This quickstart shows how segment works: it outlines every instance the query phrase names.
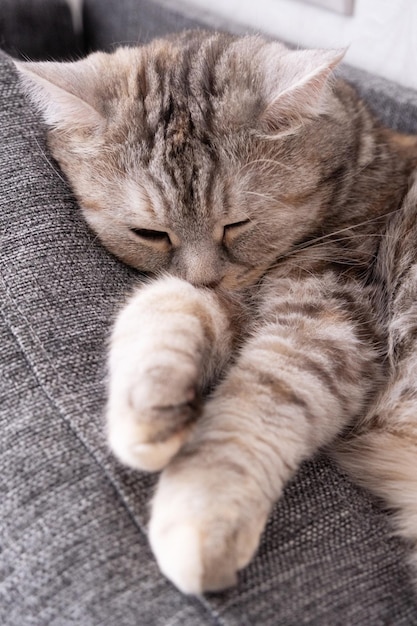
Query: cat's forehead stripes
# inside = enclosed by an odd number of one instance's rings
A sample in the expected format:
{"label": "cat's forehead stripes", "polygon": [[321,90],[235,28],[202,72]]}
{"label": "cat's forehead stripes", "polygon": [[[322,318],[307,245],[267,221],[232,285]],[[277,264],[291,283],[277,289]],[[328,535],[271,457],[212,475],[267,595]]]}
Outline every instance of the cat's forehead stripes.
{"label": "cat's forehead stripes", "polygon": [[[179,40],[157,41],[143,50],[142,61],[137,69],[137,99],[143,102],[143,123],[140,128],[143,135],[137,138],[145,144],[142,156],[152,180],[166,200],[171,211],[205,219],[215,211],[220,218],[227,204],[221,179],[227,172],[233,152],[222,163],[221,154],[229,141],[237,143],[244,110],[252,123],[254,116],[250,114],[254,107],[259,109],[259,95],[255,90],[251,96],[253,105],[249,106],[248,97],[242,89],[242,84],[248,81],[250,66],[242,54],[242,42],[224,34],[214,34],[208,38],[206,33],[194,33]],[[263,43],[254,37],[251,45],[255,52]],[[246,107],[242,106],[241,97],[246,98]],[[255,88],[252,78],[248,83]]]}
{"label": "cat's forehead stripes", "polygon": [[[210,136],[212,121],[212,106],[207,85],[214,82],[209,72],[215,71],[205,58],[206,46],[201,46],[198,39],[189,42],[186,48],[180,51],[172,45],[149,51],[146,57],[146,61],[139,71],[139,89],[146,87],[146,93],[142,94],[144,105],[145,126],[149,129],[147,146],[148,152],[148,167],[152,177],[170,204],[175,204],[182,213],[205,214],[213,204],[213,189],[218,173],[218,157],[214,144],[215,138]],[[206,68],[206,72],[201,73],[201,68]]]}

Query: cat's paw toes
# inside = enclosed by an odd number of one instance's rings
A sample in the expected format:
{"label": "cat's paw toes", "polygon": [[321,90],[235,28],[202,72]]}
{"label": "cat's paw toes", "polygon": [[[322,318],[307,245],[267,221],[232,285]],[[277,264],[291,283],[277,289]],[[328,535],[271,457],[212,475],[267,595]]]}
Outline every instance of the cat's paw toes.
{"label": "cat's paw toes", "polygon": [[162,573],[181,591],[186,594],[199,595],[206,591],[215,591],[224,589],[235,585],[237,581],[237,569],[235,555],[230,554],[230,546],[225,545],[228,542],[220,541],[224,548],[224,555],[215,555],[208,553],[206,545],[210,540],[208,536],[210,531],[205,531],[192,521],[188,521],[157,530],[151,528],[150,535],[152,548]]}
{"label": "cat's paw toes", "polygon": [[177,371],[156,367],[122,390],[116,389],[112,391],[107,414],[109,443],[112,450],[121,461],[134,468],[149,471],[157,471],[166,466],[188,438],[193,424],[200,412],[200,401],[196,381],[196,372],[179,368]]}
{"label": "cat's paw toes", "polygon": [[153,510],[149,530],[150,543],[161,571],[179,590],[186,594],[200,595],[205,592],[222,590],[237,584],[237,572],[248,564],[259,544],[260,536],[265,524],[268,512],[265,507],[253,507],[246,502],[241,505],[232,501],[219,506],[216,500],[216,492],[204,494],[204,485],[200,490],[191,488],[185,497],[177,493],[164,490],[164,494],[157,494],[153,504]]}

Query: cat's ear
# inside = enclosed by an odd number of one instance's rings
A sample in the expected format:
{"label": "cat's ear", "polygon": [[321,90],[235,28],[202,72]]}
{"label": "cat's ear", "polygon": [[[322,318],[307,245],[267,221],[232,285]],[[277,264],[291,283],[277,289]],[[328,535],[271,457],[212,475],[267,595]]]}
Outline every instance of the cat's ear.
{"label": "cat's ear", "polygon": [[33,102],[41,112],[46,123],[53,127],[71,131],[78,128],[100,128],[105,119],[100,112],[96,94],[98,85],[97,68],[94,61],[91,57],[82,61],[61,63],[55,62],[14,62],[24,87]]}
{"label": "cat's ear", "polygon": [[261,124],[264,131],[271,133],[277,132],[284,127],[290,127],[303,119],[317,116],[325,111],[326,97],[331,86],[333,71],[345,55],[346,50],[312,50],[288,51],[283,55],[283,49],[281,45],[274,50],[276,44],[270,44],[264,59],[265,67],[265,85],[267,105],[261,116]]}

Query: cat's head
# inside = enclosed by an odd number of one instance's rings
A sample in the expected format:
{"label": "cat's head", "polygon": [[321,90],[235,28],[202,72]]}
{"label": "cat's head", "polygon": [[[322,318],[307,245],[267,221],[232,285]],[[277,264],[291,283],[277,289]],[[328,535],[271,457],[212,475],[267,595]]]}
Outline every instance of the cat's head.
{"label": "cat's head", "polygon": [[343,145],[337,100],[332,93],[330,76],[343,54],[339,51],[290,51],[282,45],[254,37],[238,38],[224,34],[193,32],[158,40],[139,48],[120,48],[111,54],[97,53],[74,63],[16,63],[27,89],[49,125],[49,147],[71,184],[88,222],[107,248],[127,263],[150,273],[170,272],[197,285],[219,285],[231,290],[253,283],[280,256],[308,233],[324,211],[320,182],[334,166]]}

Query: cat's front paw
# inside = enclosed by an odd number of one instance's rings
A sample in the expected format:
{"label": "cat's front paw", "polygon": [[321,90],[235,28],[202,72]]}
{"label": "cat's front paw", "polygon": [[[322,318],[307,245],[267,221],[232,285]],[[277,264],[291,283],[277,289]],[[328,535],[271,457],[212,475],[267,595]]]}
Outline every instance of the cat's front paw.
{"label": "cat's front paw", "polygon": [[167,476],[163,475],[153,502],[149,534],[150,543],[162,573],[183,593],[197,595],[211,591],[218,591],[235,585],[237,581],[237,572],[247,565],[256,551],[270,509],[266,503],[252,497],[238,484],[213,468],[201,473],[192,469],[171,472],[169,467]]}
{"label": "cat's front paw", "polygon": [[200,404],[197,369],[193,364],[186,362],[175,367],[154,364],[146,368],[132,369],[127,378],[123,377],[111,386],[107,415],[109,444],[113,451],[120,460],[131,467],[148,471],[157,471],[166,466],[188,438],[193,424],[200,412]]}

